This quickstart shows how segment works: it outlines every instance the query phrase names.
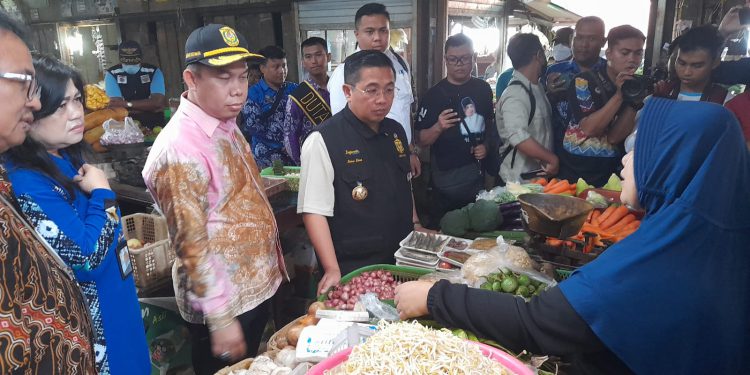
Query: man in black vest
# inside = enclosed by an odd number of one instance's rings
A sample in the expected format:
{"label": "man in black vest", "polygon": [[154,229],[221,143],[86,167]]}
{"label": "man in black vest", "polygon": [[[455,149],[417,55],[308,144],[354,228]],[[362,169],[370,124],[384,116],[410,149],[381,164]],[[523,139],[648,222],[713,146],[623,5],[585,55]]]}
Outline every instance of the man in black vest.
{"label": "man in black vest", "polygon": [[122,107],[127,109],[134,120],[138,120],[142,125],[152,129],[157,126],[163,126],[165,122],[163,111],[167,104],[165,93],[165,86],[163,74],[159,68],[150,64],[142,63],[142,51],[140,45],[134,41],[124,41],[119,48],[119,55],[120,63],[108,69],[105,75],[105,84],[106,92],[110,99],[110,107]]}
{"label": "man in black vest", "polygon": [[418,219],[414,217],[412,192],[409,179],[410,163],[408,144],[404,128],[397,122],[387,117],[395,95],[395,71],[388,56],[377,50],[362,50],[345,59],[344,83],[343,89],[348,103],[343,110],[326,121],[306,139],[301,152],[302,165],[297,213],[303,213],[303,220],[324,272],[318,287],[319,294],[337,284],[341,276],[363,266],[380,263],[393,263],[393,254],[399,247],[398,243],[416,227],[420,227]]}

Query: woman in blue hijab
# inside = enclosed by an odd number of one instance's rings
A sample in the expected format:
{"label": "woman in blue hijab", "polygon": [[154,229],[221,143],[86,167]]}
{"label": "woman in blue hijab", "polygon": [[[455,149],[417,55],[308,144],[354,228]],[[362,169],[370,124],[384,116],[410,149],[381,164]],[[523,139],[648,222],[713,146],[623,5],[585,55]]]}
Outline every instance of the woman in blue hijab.
{"label": "woman in blue hijab", "polygon": [[700,374],[736,374],[750,369],[750,156],[743,142],[740,129],[732,114],[720,106],[701,102],[679,102],[654,97],[644,108],[634,151],[624,158],[622,202],[645,209],[646,214],[638,231],[609,249],[594,261],[574,272],[569,279],[527,302],[509,295],[474,289],[442,281],[435,284],[417,282],[404,284],[397,289],[396,302],[403,318],[429,314],[446,326],[465,328],[495,340],[513,350],[525,349],[534,353],[565,356],[575,364],[575,373]]}

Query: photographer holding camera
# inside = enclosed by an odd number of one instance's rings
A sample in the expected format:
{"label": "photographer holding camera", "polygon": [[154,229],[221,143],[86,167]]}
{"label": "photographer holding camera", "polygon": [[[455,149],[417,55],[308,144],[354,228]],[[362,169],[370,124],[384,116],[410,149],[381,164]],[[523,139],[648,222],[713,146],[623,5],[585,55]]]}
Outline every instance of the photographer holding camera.
{"label": "photographer holding camera", "polygon": [[[559,178],[573,181],[583,177],[588,183],[598,186],[605,184],[609,176],[617,170],[624,152],[623,142],[634,128],[636,111],[642,107],[643,96],[624,95],[624,83],[635,80],[633,75],[640,65],[643,57],[645,37],[641,31],[629,25],[623,25],[611,29],[607,37],[608,44],[606,52],[607,63],[606,68],[592,70],[576,75],[568,90],[568,99],[572,116],[565,131],[562,148],[559,152],[560,164]],[[643,82],[639,80],[635,86],[643,86]]]}

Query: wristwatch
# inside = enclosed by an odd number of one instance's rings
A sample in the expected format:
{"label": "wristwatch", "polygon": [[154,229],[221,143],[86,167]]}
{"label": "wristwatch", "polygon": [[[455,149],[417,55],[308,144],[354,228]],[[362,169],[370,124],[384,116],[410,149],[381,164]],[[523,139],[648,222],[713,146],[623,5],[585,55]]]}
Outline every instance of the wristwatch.
{"label": "wristwatch", "polygon": [[129,101],[127,102],[126,103],[127,108],[131,108],[133,107],[133,103]]}

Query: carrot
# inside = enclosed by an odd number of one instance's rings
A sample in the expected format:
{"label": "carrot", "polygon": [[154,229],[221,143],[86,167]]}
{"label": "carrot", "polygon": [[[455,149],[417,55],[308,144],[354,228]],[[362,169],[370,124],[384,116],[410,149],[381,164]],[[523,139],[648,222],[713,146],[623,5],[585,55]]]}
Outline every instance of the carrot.
{"label": "carrot", "polygon": [[548,181],[544,178],[540,178],[531,182],[538,184],[542,186],[546,186],[548,183]]}
{"label": "carrot", "polygon": [[597,209],[596,209],[592,211],[592,213],[591,220],[587,221],[590,223],[592,223],[600,217],[602,213],[603,212]]}
{"label": "carrot", "polygon": [[598,218],[595,222],[594,224],[598,225],[602,222],[606,220],[614,211],[616,207],[613,205],[609,205],[604,211]]}
{"label": "carrot", "polygon": [[621,229],[621,232],[626,232],[632,230],[637,230],[639,227],[641,222],[637,220],[636,220],[632,222],[631,222]]}
{"label": "carrot", "polygon": [[546,192],[546,193],[551,194],[558,194],[562,193],[567,192],[569,191],[566,183],[559,183],[547,191]]}
{"label": "carrot", "polygon": [[592,218],[594,213],[596,210],[592,210],[588,215],[586,220],[585,222],[587,223],[591,223]]}
{"label": "carrot", "polygon": [[564,187],[567,189],[568,184],[566,180],[559,180],[553,184],[551,183],[547,185],[547,189],[553,189],[557,188]]}
{"label": "carrot", "polygon": [[626,216],[629,212],[628,208],[623,205],[618,207],[617,207],[607,219],[600,223],[601,228],[607,230],[615,224]]}
{"label": "carrot", "polygon": [[636,220],[635,216],[632,214],[628,214],[611,227],[608,230],[613,233],[617,233],[621,230],[628,224]]}
{"label": "carrot", "polygon": [[563,243],[565,241],[553,238],[547,238],[546,243],[551,246],[556,247],[560,247]]}

